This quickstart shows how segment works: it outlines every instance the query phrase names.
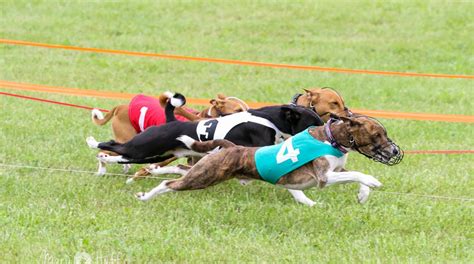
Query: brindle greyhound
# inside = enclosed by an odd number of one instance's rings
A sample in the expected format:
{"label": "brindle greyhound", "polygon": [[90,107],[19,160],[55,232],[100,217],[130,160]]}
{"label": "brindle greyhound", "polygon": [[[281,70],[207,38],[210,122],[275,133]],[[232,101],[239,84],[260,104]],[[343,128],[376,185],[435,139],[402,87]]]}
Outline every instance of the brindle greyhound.
{"label": "brindle greyhound", "polygon": [[[388,138],[385,128],[375,119],[361,115],[347,118],[343,117],[339,121],[331,120],[323,127],[311,127],[307,129],[311,136],[308,140],[318,140],[330,145],[345,154],[338,157],[330,155],[321,156],[284,175],[277,180],[275,184],[288,189],[297,202],[312,206],[316,203],[304,194],[302,190],[317,186],[321,188],[327,186],[340,183],[358,182],[360,186],[358,197],[360,203],[367,201],[371,189],[383,185],[373,176],[354,171],[344,171],[344,167],[347,157],[346,152],[354,150],[369,158],[387,165],[394,165],[400,163],[403,158],[403,151],[393,142]],[[188,137],[181,137],[181,141],[194,151],[201,152],[209,151],[218,146],[225,148],[218,152],[207,155],[191,168],[183,166],[163,168],[163,173],[174,173],[183,175],[183,177],[173,180],[165,180],[158,186],[146,193],[137,193],[136,197],[144,202],[154,196],[168,192],[203,189],[233,178],[247,178],[263,180],[257,168],[255,157],[255,152],[261,148],[236,146],[227,140],[218,140],[203,142],[198,142]]]}

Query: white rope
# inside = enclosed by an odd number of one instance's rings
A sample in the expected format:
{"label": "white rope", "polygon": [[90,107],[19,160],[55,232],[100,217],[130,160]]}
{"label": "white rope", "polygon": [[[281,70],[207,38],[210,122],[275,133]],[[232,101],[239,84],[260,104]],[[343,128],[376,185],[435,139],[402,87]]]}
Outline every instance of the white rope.
{"label": "white rope", "polygon": [[[464,197],[457,197],[447,196],[433,195],[423,194],[409,193],[397,192],[387,191],[373,190],[374,192],[404,196],[404,195],[435,199],[455,200],[466,201],[470,201],[468,202],[474,201],[474,198]],[[35,169],[66,172],[79,173],[96,174],[96,171],[89,171],[70,169],[54,168],[44,167],[32,166],[17,164],[8,164],[0,163],[0,166],[3,167],[20,168]],[[113,173],[107,173],[104,175],[119,176],[129,177],[132,175]],[[172,179],[174,178],[169,178],[153,176],[148,176],[145,178],[160,179]]]}
{"label": "white rope", "polygon": [[474,198],[464,197],[453,197],[449,196],[431,195],[424,194],[408,193],[398,192],[384,191],[374,190],[374,192],[384,193],[386,194],[403,195],[414,196],[428,198],[440,199],[453,200],[470,201],[474,201]]}
{"label": "white rope", "polygon": [[[42,170],[57,171],[75,173],[95,174],[98,172],[94,171],[77,170],[73,169],[53,168],[47,167],[32,166],[17,164],[8,164],[0,163],[0,166],[3,167],[19,168],[36,169]],[[105,175],[115,176],[130,177],[134,175],[123,174],[113,173],[105,173]],[[160,177],[156,176],[146,176],[146,178],[159,179],[174,179],[172,178]]]}

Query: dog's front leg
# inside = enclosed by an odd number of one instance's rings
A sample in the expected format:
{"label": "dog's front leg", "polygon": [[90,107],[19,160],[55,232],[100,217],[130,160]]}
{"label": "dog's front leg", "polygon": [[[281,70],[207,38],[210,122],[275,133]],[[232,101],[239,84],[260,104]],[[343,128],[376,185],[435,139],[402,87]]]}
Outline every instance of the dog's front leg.
{"label": "dog's front leg", "polygon": [[346,171],[344,172],[327,172],[327,178],[328,180],[326,186],[330,186],[330,185],[343,183],[356,182],[360,183],[360,186],[358,196],[358,201],[361,203],[365,203],[369,197],[370,191],[370,187],[374,188],[383,186],[375,177],[358,172],[352,171]]}
{"label": "dog's front leg", "polygon": [[330,186],[330,185],[343,183],[358,182],[372,188],[381,187],[382,185],[375,177],[358,172],[353,171],[341,172],[334,172],[331,171],[327,172],[327,181],[326,186]]}
{"label": "dog's front leg", "polygon": [[[358,195],[358,199],[359,203],[363,204],[364,203],[367,201],[370,194],[370,188],[367,186],[361,183],[360,182],[360,186]],[[344,168],[339,168],[339,169],[335,171],[339,172],[347,172],[349,171]]]}
{"label": "dog's front leg", "polygon": [[297,190],[287,189],[297,202],[310,206],[314,206],[316,203],[305,195],[303,191],[299,190]]}

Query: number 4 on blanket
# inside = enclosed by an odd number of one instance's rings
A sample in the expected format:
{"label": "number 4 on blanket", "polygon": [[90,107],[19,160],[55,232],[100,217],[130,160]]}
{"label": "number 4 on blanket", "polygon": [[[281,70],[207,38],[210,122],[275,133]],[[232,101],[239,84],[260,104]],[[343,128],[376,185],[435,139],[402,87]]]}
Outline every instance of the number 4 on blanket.
{"label": "number 4 on blanket", "polygon": [[283,142],[281,147],[277,154],[276,159],[277,164],[279,164],[286,161],[290,159],[293,163],[298,162],[298,156],[300,153],[299,149],[294,149],[292,143],[292,137],[289,138],[289,139]]}
{"label": "number 4 on blanket", "polygon": [[328,144],[315,139],[307,130],[301,132],[279,144],[260,148],[255,153],[255,159],[257,171],[264,180],[274,184],[284,175],[292,171],[321,156],[330,155],[338,157],[344,156],[342,152]]}

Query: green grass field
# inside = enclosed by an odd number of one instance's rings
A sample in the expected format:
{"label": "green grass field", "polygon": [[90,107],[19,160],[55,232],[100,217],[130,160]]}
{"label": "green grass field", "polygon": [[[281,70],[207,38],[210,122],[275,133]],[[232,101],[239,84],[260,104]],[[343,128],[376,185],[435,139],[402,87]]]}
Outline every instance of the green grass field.
{"label": "green grass field", "polygon": [[[407,155],[401,165],[389,167],[371,161],[355,153],[350,155],[347,168],[375,175],[385,186],[372,194],[366,205],[356,203],[357,188],[355,184],[305,192],[323,205],[309,208],[295,203],[287,191],[259,181],[243,188],[234,180],[203,191],[165,195],[146,203],[136,201],[132,194],[155,187],[161,180],[152,179],[125,186],[125,178],[118,176],[98,177],[92,174],[4,167],[9,164],[96,171],[95,152],[86,147],[85,138],[91,134],[101,141],[111,138],[111,127],[96,127],[91,123],[88,111],[2,96],[1,100],[0,155],[0,262],[22,263],[72,261],[78,252],[87,252],[95,262],[116,260],[132,262],[346,262],[406,262],[469,263],[474,259],[473,202],[392,194],[396,192],[474,198],[474,160],[472,155]],[[130,3],[112,3],[37,1],[1,1],[0,38],[92,47],[293,64],[394,71],[474,75],[474,34],[474,3],[443,1],[398,1],[388,2],[308,1],[268,2],[242,1],[134,1]],[[357,75],[248,67],[63,51],[0,44],[0,80],[89,89],[151,94],[155,95],[167,90],[179,91],[190,97],[209,98],[220,92],[239,97],[247,101],[288,102],[293,94],[307,87],[332,86],[342,93],[348,106],[354,108],[392,111],[474,115],[474,84],[472,80]],[[438,149],[473,149],[473,124],[382,119],[391,137],[405,150]],[[25,92],[18,92],[26,95],[110,109],[123,101]],[[109,172],[121,173],[121,166],[108,166]]]}

